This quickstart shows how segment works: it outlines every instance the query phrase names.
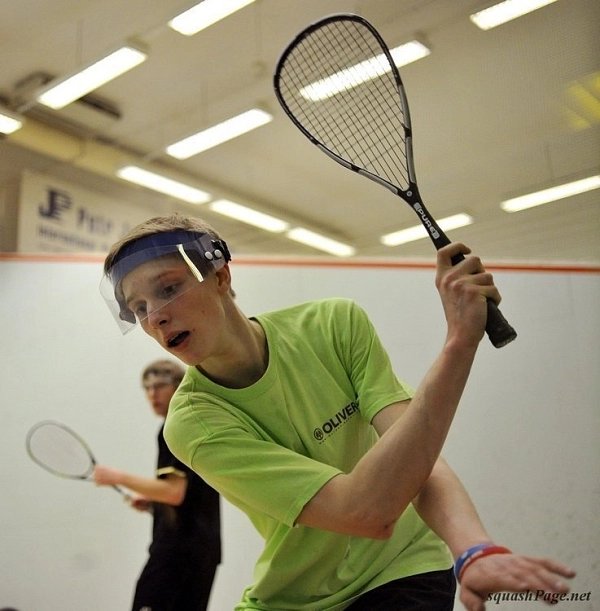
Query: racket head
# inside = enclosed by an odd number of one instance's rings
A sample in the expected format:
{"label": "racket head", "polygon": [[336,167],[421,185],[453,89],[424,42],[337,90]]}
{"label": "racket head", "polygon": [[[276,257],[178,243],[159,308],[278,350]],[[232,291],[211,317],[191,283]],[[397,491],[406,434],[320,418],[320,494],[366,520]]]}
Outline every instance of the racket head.
{"label": "racket head", "polygon": [[[331,15],[311,24],[297,35],[284,50],[277,63],[273,81],[276,96],[285,113],[309,140],[341,165],[386,187],[407,202],[417,214],[437,250],[448,244],[450,240],[424,206],[417,187],[412,146],[412,130],[407,97],[393,54],[375,28],[359,15],[341,13]],[[494,346],[500,347],[512,341],[517,335],[494,303],[488,300],[488,321],[486,330]],[[325,91],[325,85],[332,87],[330,92]]]}
{"label": "racket head", "polygon": [[[403,84],[390,50],[378,32],[366,19],[354,14],[341,13],[331,15],[311,24],[297,35],[283,51],[276,65],[273,82],[276,96],[285,113],[307,138],[340,164],[373,180],[386,187],[410,203],[419,198],[413,160],[411,119]],[[338,92],[328,95],[325,86],[332,86]]]}
{"label": "racket head", "polygon": [[62,423],[51,420],[44,420],[33,425],[29,430],[26,437],[26,449],[29,456],[37,465],[56,476],[71,479],[88,480],[93,472],[96,462],[91,450],[85,441],[74,431]]}

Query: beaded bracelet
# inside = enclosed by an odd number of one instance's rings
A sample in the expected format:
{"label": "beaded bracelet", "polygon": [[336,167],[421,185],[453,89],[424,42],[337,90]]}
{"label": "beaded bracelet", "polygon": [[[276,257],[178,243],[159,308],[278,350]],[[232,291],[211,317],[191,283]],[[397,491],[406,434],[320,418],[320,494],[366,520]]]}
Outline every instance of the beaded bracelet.
{"label": "beaded bracelet", "polygon": [[512,553],[510,549],[502,546],[498,546],[492,543],[483,543],[470,547],[457,558],[454,568],[454,573],[457,580],[460,583],[462,576],[467,567],[477,560],[488,555],[499,554]]}

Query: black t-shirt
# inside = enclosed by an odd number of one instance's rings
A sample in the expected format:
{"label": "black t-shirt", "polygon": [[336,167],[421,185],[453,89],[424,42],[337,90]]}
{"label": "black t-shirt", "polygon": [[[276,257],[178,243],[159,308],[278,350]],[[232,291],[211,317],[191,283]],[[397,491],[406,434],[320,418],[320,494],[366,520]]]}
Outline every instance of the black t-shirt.
{"label": "black t-shirt", "polygon": [[215,564],[219,563],[221,559],[220,516],[219,494],[198,475],[177,459],[170,451],[163,437],[163,428],[161,427],[158,437],[157,477],[186,477],[188,481],[185,499],[181,505],[175,506],[154,502],[153,538],[149,553],[155,553],[160,549],[176,549],[181,552],[205,557],[209,555],[214,558]]}

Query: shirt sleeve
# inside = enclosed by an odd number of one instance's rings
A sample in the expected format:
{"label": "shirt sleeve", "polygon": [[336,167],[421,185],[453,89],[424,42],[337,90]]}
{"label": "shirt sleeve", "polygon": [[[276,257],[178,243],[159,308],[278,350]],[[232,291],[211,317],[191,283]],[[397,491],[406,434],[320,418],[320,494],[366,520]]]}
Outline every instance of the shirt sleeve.
{"label": "shirt sleeve", "polygon": [[359,409],[368,422],[383,408],[397,402],[408,400],[412,397],[413,391],[408,385],[398,379],[394,372],[389,356],[382,343],[372,323],[364,310],[354,302],[350,302],[350,309],[348,315],[348,321],[337,334],[340,340],[347,370],[359,399]]}
{"label": "shirt sleeve", "polygon": [[170,476],[183,477],[183,478],[187,477],[188,468],[175,457],[169,449],[164,438],[162,427],[158,435],[158,456],[156,470],[156,477],[160,479],[169,477]]}
{"label": "shirt sleeve", "polygon": [[168,418],[164,436],[173,452],[230,502],[249,515],[263,536],[267,536],[272,520],[292,527],[304,506],[327,481],[341,473],[339,469],[312,459],[269,440],[267,432],[256,430],[256,423],[245,422],[239,415],[231,413],[227,405],[203,405],[201,418],[189,404],[178,409],[175,417]]}

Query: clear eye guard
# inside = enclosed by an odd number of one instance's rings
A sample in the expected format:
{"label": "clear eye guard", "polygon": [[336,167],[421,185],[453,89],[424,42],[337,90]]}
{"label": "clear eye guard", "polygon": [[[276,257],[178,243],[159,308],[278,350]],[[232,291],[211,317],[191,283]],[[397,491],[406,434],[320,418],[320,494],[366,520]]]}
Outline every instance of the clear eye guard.
{"label": "clear eye guard", "polygon": [[[231,258],[226,243],[204,233],[185,231],[172,231],[145,236],[125,246],[116,258],[115,262],[100,283],[100,291],[123,335],[134,328],[137,323],[143,321],[151,314],[198,285],[208,275],[223,267]],[[124,278],[142,265],[146,266],[140,277],[140,300],[135,296],[126,304],[121,285]]]}

